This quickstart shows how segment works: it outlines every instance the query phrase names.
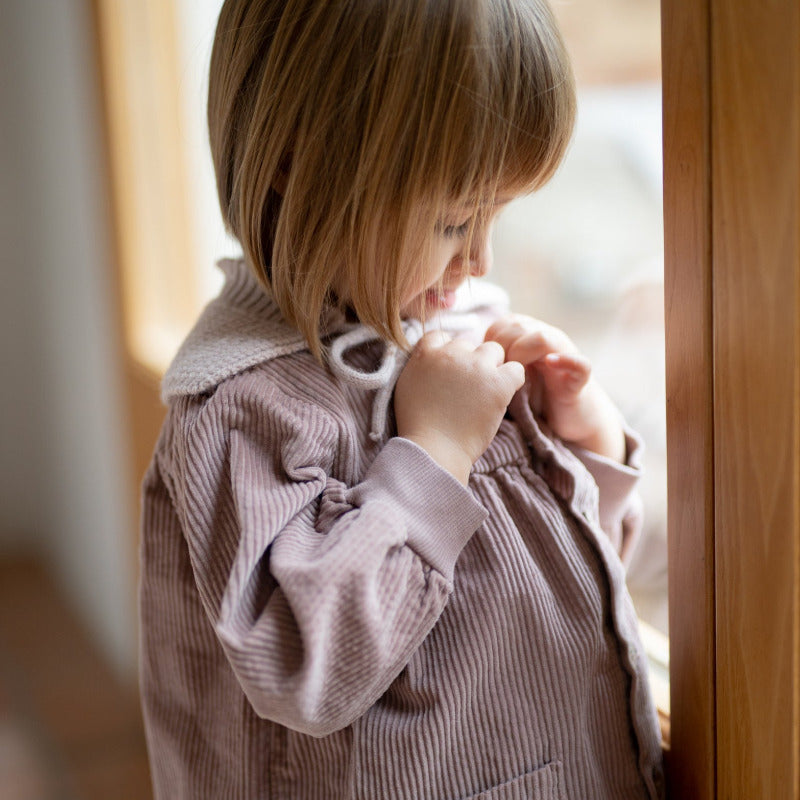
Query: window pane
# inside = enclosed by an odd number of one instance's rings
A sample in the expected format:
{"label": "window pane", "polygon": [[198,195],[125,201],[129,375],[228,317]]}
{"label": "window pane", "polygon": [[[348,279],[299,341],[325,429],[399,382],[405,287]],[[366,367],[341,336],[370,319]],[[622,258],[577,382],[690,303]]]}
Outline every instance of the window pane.
{"label": "window pane", "polygon": [[659,3],[654,0],[574,0],[553,5],[560,19],[575,66],[579,95],[578,122],[570,151],[559,173],[542,191],[513,203],[498,219],[495,244],[495,279],[511,292],[516,311],[533,315],[565,329],[592,361],[596,375],[632,425],[644,437],[647,446],[642,491],[646,512],[645,532],[629,569],[629,587],[641,618],[662,632],[667,632],[665,391],[664,377],[662,177]]}

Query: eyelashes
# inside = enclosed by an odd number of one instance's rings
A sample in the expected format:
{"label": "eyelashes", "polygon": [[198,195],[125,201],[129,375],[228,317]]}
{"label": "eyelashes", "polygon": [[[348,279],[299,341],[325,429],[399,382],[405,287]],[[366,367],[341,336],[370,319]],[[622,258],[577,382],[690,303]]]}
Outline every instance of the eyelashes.
{"label": "eyelashes", "polygon": [[[484,229],[489,230],[490,223],[494,220],[497,215],[512,199],[503,197],[495,200],[491,205],[484,204],[460,224],[448,224],[441,219],[435,226],[436,233],[446,239],[465,239],[474,225],[475,235],[482,235]],[[447,216],[458,219],[467,210],[463,210]]]}
{"label": "eyelashes", "polygon": [[460,225],[448,225],[446,226],[442,224],[437,225],[437,229],[444,238],[452,239],[455,238],[464,238],[468,233],[470,225],[470,220],[468,220]]}

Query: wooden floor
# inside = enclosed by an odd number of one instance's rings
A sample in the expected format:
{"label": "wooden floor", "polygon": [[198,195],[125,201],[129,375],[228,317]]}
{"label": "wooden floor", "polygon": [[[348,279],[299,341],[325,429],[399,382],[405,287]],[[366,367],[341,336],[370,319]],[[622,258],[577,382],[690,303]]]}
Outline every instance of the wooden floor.
{"label": "wooden floor", "polygon": [[151,800],[152,795],[136,687],[120,685],[89,639],[53,580],[36,560],[0,560],[0,797],[4,800]]}

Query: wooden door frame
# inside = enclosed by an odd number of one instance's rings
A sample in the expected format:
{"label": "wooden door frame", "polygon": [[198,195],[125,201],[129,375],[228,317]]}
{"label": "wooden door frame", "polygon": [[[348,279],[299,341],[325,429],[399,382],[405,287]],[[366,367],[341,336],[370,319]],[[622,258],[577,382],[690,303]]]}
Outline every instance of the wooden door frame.
{"label": "wooden door frame", "polygon": [[717,797],[774,800],[800,797],[800,373],[800,11],[795,0],[664,0],[662,6],[665,208],[665,283],[669,492],[671,739],[667,765],[673,799],[707,800]]}
{"label": "wooden door frame", "polygon": [[711,800],[716,797],[715,690],[713,408],[711,265],[711,177],[709,167],[711,150],[709,31],[709,0],[662,0],[662,73],[665,267],[664,278],[666,366],[670,663],[670,739],[667,757],[667,777],[673,798]]}

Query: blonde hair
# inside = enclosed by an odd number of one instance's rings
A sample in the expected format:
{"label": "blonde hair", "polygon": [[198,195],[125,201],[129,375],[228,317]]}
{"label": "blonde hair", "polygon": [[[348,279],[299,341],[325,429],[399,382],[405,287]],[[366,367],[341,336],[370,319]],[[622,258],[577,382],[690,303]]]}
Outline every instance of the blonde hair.
{"label": "blonde hair", "polygon": [[210,140],[221,207],[227,227],[240,241],[248,264],[276,301],[285,317],[302,332],[317,358],[321,354],[320,321],[327,306],[341,303],[338,288],[348,286],[347,302],[361,320],[395,343],[405,344],[399,315],[401,300],[419,272],[446,208],[456,205],[474,210],[469,236],[498,193],[519,194],[540,187],[557,170],[571,135],[575,110],[573,77],[560,35],[545,0],[226,0],[220,13],[211,60],[208,108]]}

